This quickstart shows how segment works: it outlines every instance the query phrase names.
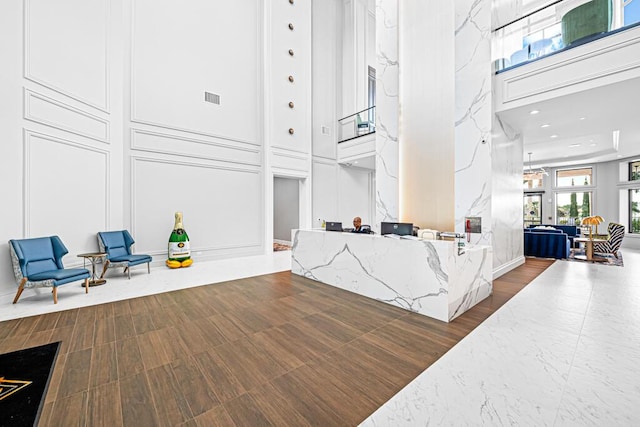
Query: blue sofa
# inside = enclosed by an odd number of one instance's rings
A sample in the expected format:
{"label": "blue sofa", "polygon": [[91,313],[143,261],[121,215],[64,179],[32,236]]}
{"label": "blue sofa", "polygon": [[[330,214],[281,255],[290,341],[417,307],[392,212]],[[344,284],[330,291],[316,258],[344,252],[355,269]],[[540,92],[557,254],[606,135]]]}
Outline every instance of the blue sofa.
{"label": "blue sofa", "polygon": [[555,230],[533,229],[529,228],[524,230],[524,255],[546,258],[552,258],[561,259],[568,258],[570,251],[570,242],[567,234],[559,230]]}
{"label": "blue sofa", "polygon": [[[576,237],[580,237],[580,227],[573,225],[566,225],[544,224],[539,225],[529,225],[529,229],[534,229],[539,226],[548,227],[552,227],[563,232],[568,236],[570,243],[570,247],[574,247],[574,240]],[[549,231],[549,229],[537,229],[535,230]]]}

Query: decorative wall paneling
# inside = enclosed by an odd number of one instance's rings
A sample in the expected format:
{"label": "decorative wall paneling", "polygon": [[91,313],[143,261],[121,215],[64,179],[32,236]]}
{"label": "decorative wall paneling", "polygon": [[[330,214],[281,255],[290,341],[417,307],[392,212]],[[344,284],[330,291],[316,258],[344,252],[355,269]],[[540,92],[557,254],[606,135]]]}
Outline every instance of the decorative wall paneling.
{"label": "decorative wall paneling", "polygon": [[262,157],[260,148],[252,144],[247,144],[220,139],[203,139],[180,136],[173,134],[131,128],[131,149],[145,152],[212,160],[255,166],[261,166]]}
{"label": "decorative wall paneling", "polygon": [[[256,72],[262,65],[261,2],[232,2],[212,1],[202,0],[191,2],[188,7],[176,7],[175,2],[168,0],[136,0],[131,3],[131,76],[131,121],[200,135],[260,145],[262,74]],[[205,101],[205,91],[219,96],[220,105]]]}
{"label": "decorative wall paneling", "polygon": [[[72,254],[97,249],[96,232],[110,228],[110,153],[105,149],[29,130],[24,130],[24,162],[22,167],[24,172],[23,195],[24,224],[23,237],[34,237],[58,234]],[[65,259],[65,265],[78,265],[82,263],[71,256]]]}
{"label": "decorative wall paneling", "polygon": [[48,0],[24,0],[24,77],[61,94],[104,112],[109,112],[109,103],[110,81],[108,48],[110,13],[110,0],[68,0],[64,2],[52,2]]}
{"label": "decorative wall paneling", "polygon": [[81,136],[93,139],[100,142],[109,144],[109,128],[110,124],[108,120],[102,118],[32,90],[24,88],[24,118],[31,121]]}
{"label": "decorative wall paneling", "polygon": [[[275,0],[271,2],[270,29],[270,47],[269,45],[271,99],[268,105],[271,117],[270,130],[270,147],[302,153],[309,153],[311,146],[311,2],[305,1],[291,3]],[[288,77],[293,76],[293,83]]]}
{"label": "decorative wall paneling", "polygon": [[341,51],[341,41],[342,17],[341,8],[342,0],[312,1],[312,104],[312,151],[313,155],[336,160],[337,140],[338,136],[337,132],[338,106],[342,96],[338,96],[341,89],[340,80],[342,73],[342,61],[338,58]]}
{"label": "decorative wall paneling", "polygon": [[296,171],[305,171],[305,176],[309,169],[309,156],[306,154],[296,152],[289,150],[285,150],[277,148],[273,148],[271,151],[271,165],[272,169],[280,169]]}
{"label": "decorative wall paneling", "polygon": [[[174,211],[183,211],[185,228],[191,239],[192,254],[198,259],[235,255],[260,253],[262,249],[263,206],[262,189],[262,174],[258,167],[207,163],[194,161],[154,158],[135,155],[131,157],[131,227],[138,243],[137,250],[161,257],[166,256],[167,239],[173,226]],[[194,197],[193,186],[198,187],[198,197]],[[167,196],[158,198],[158,189]]]}

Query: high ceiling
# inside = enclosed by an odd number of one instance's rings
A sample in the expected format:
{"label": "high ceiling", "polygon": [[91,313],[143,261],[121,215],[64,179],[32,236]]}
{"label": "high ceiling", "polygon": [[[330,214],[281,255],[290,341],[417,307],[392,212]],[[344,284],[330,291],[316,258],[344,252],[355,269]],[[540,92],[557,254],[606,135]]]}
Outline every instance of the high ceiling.
{"label": "high ceiling", "polygon": [[[640,117],[638,113],[640,100],[640,79],[631,79],[626,81],[597,88],[514,109],[500,113],[501,117],[522,135],[524,144],[524,158],[525,166],[529,167],[528,154],[531,151],[531,167],[567,165],[573,165],[588,162],[601,162],[636,156],[640,157]],[[535,110],[540,112],[536,114],[530,114]]]}

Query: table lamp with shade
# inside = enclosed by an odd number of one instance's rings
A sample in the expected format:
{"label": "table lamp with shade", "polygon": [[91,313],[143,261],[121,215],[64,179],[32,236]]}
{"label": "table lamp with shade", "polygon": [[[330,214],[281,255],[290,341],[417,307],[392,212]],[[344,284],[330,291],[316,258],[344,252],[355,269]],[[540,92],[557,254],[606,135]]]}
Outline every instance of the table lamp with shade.
{"label": "table lamp with shade", "polygon": [[597,234],[597,226],[605,220],[600,216],[589,216],[591,217],[586,217],[580,222],[584,225],[588,225],[590,227],[589,232],[589,240],[593,240],[592,230],[592,226],[596,225],[596,236]]}

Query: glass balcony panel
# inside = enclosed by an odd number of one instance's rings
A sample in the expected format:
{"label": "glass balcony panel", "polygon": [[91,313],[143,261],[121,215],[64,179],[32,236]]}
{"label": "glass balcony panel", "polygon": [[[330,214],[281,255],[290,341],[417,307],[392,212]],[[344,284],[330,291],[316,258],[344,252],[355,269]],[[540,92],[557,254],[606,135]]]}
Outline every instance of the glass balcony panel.
{"label": "glass balcony panel", "polygon": [[640,23],[640,0],[561,0],[547,5],[495,30],[493,36],[493,62],[497,73],[606,36],[610,34],[624,30]]}
{"label": "glass balcony panel", "polygon": [[338,143],[371,134],[375,132],[375,106],[369,108],[343,118],[338,120],[338,129],[339,133],[338,138]]}

